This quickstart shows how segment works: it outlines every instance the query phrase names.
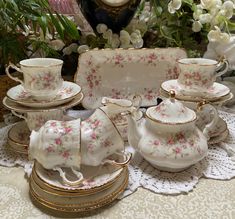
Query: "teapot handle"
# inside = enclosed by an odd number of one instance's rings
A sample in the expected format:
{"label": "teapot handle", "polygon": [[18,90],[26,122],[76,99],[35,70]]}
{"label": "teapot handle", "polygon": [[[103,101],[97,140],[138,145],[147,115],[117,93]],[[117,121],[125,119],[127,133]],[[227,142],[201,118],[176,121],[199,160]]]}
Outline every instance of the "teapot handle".
{"label": "teapot handle", "polygon": [[79,172],[73,168],[71,167],[72,172],[77,176],[78,180],[72,181],[68,180],[66,176],[64,171],[59,167],[55,167],[54,169],[53,167],[53,170],[58,171],[60,175],[63,180],[63,183],[67,185],[73,186],[77,186],[82,183],[83,179],[84,179],[82,174],[83,173]]}
{"label": "teapot handle", "polygon": [[124,154],[122,154],[117,152],[114,154],[117,154],[123,156],[124,156],[124,161],[122,162],[118,162],[114,160],[107,159],[103,160],[102,164],[108,163],[112,165],[124,167],[125,166],[129,163],[132,157],[132,153],[128,152],[124,152]]}
{"label": "teapot handle", "polygon": [[208,123],[205,127],[202,132],[203,132],[203,133],[209,141],[210,138],[209,133],[209,132],[214,129],[219,119],[219,117],[217,109],[212,105],[205,101],[202,101],[201,103],[200,101],[197,107],[197,111],[198,111],[202,110],[203,106],[207,105],[208,106],[212,108],[213,114],[212,112],[213,116],[213,117],[212,121]]}

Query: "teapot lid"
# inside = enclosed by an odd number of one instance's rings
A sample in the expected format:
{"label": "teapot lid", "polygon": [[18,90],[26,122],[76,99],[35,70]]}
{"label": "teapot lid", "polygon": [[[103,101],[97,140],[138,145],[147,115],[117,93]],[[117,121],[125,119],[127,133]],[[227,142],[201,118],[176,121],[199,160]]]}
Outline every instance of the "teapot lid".
{"label": "teapot lid", "polygon": [[146,116],[150,119],[157,122],[168,124],[182,124],[194,121],[197,117],[195,112],[192,110],[186,107],[179,101],[175,99],[175,92],[171,90],[170,93],[170,98],[168,98],[163,101],[158,105],[153,107],[148,108],[146,112]]}

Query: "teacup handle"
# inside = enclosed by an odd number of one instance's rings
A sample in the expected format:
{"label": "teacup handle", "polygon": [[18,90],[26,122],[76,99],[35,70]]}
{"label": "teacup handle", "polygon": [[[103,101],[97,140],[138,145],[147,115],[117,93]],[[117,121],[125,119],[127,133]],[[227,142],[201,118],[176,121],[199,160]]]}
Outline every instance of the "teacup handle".
{"label": "teacup handle", "polygon": [[71,167],[72,172],[77,176],[78,180],[72,181],[71,182],[68,178],[67,180],[66,174],[60,167],[56,167],[52,169],[58,171],[62,179],[64,184],[72,186],[77,186],[82,183],[83,179],[84,179],[82,173],[78,171]]}
{"label": "teacup handle", "polygon": [[224,61],[219,62],[216,68],[215,72],[215,76],[218,77],[222,75],[227,72],[229,65],[228,61],[226,60],[222,60]]}
{"label": "teacup handle", "polygon": [[202,107],[205,105],[207,105],[211,107],[213,111],[213,118],[211,122],[206,125],[202,132],[203,132],[203,133],[209,141],[210,138],[209,133],[209,132],[214,129],[219,119],[219,117],[217,109],[213,106],[207,102],[205,101],[201,102],[198,105],[197,110],[202,110]]}
{"label": "teacup handle", "polygon": [[21,73],[23,73],[23,71],[19,68],[13,64],[11,63],[6,67],[6,71],[5,69],[7,76],[8,74],[8,78],[9,77],[13,80],[21,83],[21,84],[25,83],[17,77],[14,77],[10,74],[9,69],[12,68],[16,70]]}
{"label": "teacup handle", "polygon": [[20,114],[16,112],[13,110],[11,110],[12,114],[18,117],[24,119],[27,123],[27,117],[26,117],[22,114]]}
{"label": "teacup handle", "polygon": [[124,161],[122,162],[118,162],[114,160],[107,159],[103,160],[102,164],[108,163],[112,165],[124,167],[125,166],[130,162],[132,157],[132,153],[128,152],[124,152],[124,154],[122,154],[117,152],[114,154],[123,155],[124,155]]}

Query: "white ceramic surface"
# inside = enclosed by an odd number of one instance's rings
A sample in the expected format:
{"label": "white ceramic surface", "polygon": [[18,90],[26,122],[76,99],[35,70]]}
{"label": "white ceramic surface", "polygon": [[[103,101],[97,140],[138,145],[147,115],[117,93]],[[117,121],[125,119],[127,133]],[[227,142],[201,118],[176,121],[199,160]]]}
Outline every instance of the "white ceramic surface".
{"label": "white ceramic surface", "polygon": [[[125,189],[128,183],[128,172],[126,168],[110,187],[100,192],[95,193],[90,195],[86,195],[68,196],[59,196],[53,193],[49,193],[47,190],[43,190],[34,180],[32,176],[30,179],[30,192],[34,199],[43,206],[56,211],[56,212],[79,213],[88,213],[99,208],[108,204],[115,200]],[[77,213],[76,217],[80,216]]]}
{"label": "white ceramic surface", "polygon": [[29,92],[25,91],[24,87],[21,85],[16,86],[8,90],[7,95],[7,97],[16,102],[22,105],[30,107],[40,108],[45,107],[45,108],[50,107],[61,105],[70,101],[77,95],[81,92],[81,87],[75,83],[64,81],[62,87],[58,92],[54,99],[53,99],[49,101],[43,101],[35,100],[31,95]]}
{"label": "white ceramic surface", "polygon": [[[154,166],[161,170],[172,172],[177,172],[187,168],[201,160],[206,156],[208,149],[207,140],[209,137],[208,132],[214,128],[218,120],[218,116],[215,116],[212,121],[210,121],[202,131],[196,127],[196,123],[197,117],[194,111],[186,107],[179,101],[174,98],[174,92],[171,92],[171,97],[164,100],[157,106],[148,108],[146,112],[146,117],[141,124],[137,124],[129,112],[127,115],[128,117],[128,140],[131,146],[132,146],[147,160]],[[214,115],[218,115],[216,109],[211,106],[213,110]]]}
{"label": "white ceramic surface", "polygon": [[21,153],[28,154],[28,149],[30,132],[25,121],[22,121],[18,122],[14,125],[12,127],[9,131],[8,134],[8,143],[12,150],[18,153]]}
{"label": "white ceramic surface", "polygon": [[33,131],[37,131],[49,120],[56,120],[63,121],[64,119],[64,112],[63,110],[59,110],[43,111],[29,112],[22,114],[16,112],[12,110],[11,112],[16,116],[25,120],[27,124],[30,131],[35,130]]}
{"label": "white ceramic surface", "polygon": [[179,48],[157,48],[155,49],[115,50],[93,50],[82,54],[79,58],[78,70],[75,76],[75,82],[82,87],[85,97],[82,103],[85,108],[90,109],[94,109],[101,106],[101,101],[102,97],[110,97],[118,99],[132,99],[133,95],[139,94],[142,99],[142,106],[146,106],[155,105],[161,83],[166,80],[177,78],[179,72],[177,64],[178,59],[187,57],[185,51]]}
{"label": "white ceramic surface", "polygon": [[43,112],[41,111],[47,112],[57,110],[65,110],[77,105],[81,102],[84,96],[82,92],[81,91],[78,95],[69,102],[58,106],[50,107],[46,108],[46,109],[42,107],[43,108],[33,108],[21,105],[13,101],[7,97],[4,97],[3,100],[3,104],[7,109],[12,110],[23,113],[30,112]]}
{"label": "white ceramic surface", "polygon": [[177,80],[169,80],[164,82],[163,82],[161,86],[161,89],[166,92],[171,92],[169,91],[174,90],[176,94],[176,98],[180,100],[193,101],[203,101],[201,100],[215,101],[223,97],[224,97],[230,93],[230,89],[226,86],[222,84],[215,82],[213,85],[208,91],[199,93],[198,96],[194,96],[186,95],[183,93],[183,90],[180,85],[179,85]]}
{"label": "white ceramic surface", "polygon": [[208,142],[209,146],[210,145],[216,144],[222,142],[226,139],[229,134],[229,130],[227,128],[224,132],[220,133],[220,135],[210,138],[210,140]]}
{"label": "white ceramic surface", "polygon": [[[8,76],[12,79],[21,83],[25,90],[31,94],[35,99],[40,100],[50,100],[54,98],[62,87],[63,81],[61,74],[62,64],[63,66],[63,61],[58,59],[48,58],[30,58],[32,59],[27,59],[20,61],[20,68],[16,67],[15,65],[11,64],[6,68],[6,72]],[[23,81],[16,77],[11,76],[9,72],[9,68],[13,68],[19,72],[23,73]]]}
{"label": "white ceramic surface", "polygon": [[206,92],[211,89],[211,88],[217,77],[227,72],[228,67],[228,63],[227,61],[223,62],[220,62],[220,63],[215,60],[203,58],[186,58],[184,59],[179,59],[178,62],[179,67],[180,71],[179,76],[177,80],[182,89],[186,94],[191,95],[197,96],[202,92]]}

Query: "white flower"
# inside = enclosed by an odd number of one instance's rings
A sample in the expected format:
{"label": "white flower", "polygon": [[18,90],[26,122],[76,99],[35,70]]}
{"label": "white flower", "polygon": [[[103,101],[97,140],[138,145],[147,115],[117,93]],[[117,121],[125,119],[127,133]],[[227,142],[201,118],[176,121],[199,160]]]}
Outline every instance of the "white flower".
{"label": "white flower", "polygon": [[199,16],[199,20],[201,24],[210,23],[212,19],[212,18],[211,14],[207,13],[206,14],[202,14]]}
{"label": "white flower", "polygon": [[203,25],[199,22],[201,21],[194,21],[192,26],[192,30],[195,32],[199,32],[201,30],[202,26]]}
{"label": "white flower", "polygon": [[209,10],[216,7],[220,7],[222,5],[222,1],[220,0],[201,0],[201,4],[203,8]]}
{"label": "white flower", "polygon": [[225,43],[229,42],[230,38],[229,34],[226,33],[222,33],[220,29],[218,28],[220,27],[215,26],[215,30],[211,30],[208,34],[208,40],[211,42],[218,42]]}
{"label": "white flower", "polygon": [[232,18],[233,14],[233,10],[235,6],[233,2],[231,1],[228,1],[224,2],[221,8],[220,13],[222,15],[229,19]]}
{"label": "white flower", "polygon": [[110,44],[112,48],[118,48],[120,44],[119,36],[117,34],[113,34]]}
{"label": "white flower", "polygon": [[109,40],[107,41],[111,41],[112,37],[113,34],[111,29],[108,29],[107,31],[103,33],[103,38]]}
{"label": "white flower", "polygon": [[128,32],[124,30],[121,30],[120,33],[120,40],[121,44],[130,44],[130,36]]}
{"label": "white flower", "polygon": [[63,50],[63,54],[65,55],[69,55],[73,52],[77,52],[78,46],[76,43],[74,43],[70,44],[67,48],[66,46]]}
{"label": "white flower", "polygon": [[62,50],[65,45],[63,41],[58,39],[56,40],[49,41],[48,46],[49,44],[49,47],[57,51],[58,51]]}
{"label": "white flower", "polygon": [[175,10],[179,10],[182,4],[182,1],[180,0],[171,0],[168,5],[168,9],[169,13],[173,14],[177,11]]}
{"label": "white flower", "polygon": [[197,7],[198,8],[194,11],[193,16],[194,20],[199,20],[200,15],[204,12],[203,11],[202,9]]}
{"label": "white flower", "polygon": [[96,28],[97,32],[101,34],[105,33],[106,32],[108,28],[107,29],[107,25],[103,24],[98,24]]}
{"label": "white flower", "polygon": [[136,48],[142,48],[144,43],[144,42],[142,38],[140,38],[139,40],[138,38],[138,42],[137,40],[134,44],[133,42],[133,47]]}
{"label": "white flower", "polygon": [[80,55],[81,54],[89,50],[89,47],[86,45],[82,45],[78,47],[77,51]]}

